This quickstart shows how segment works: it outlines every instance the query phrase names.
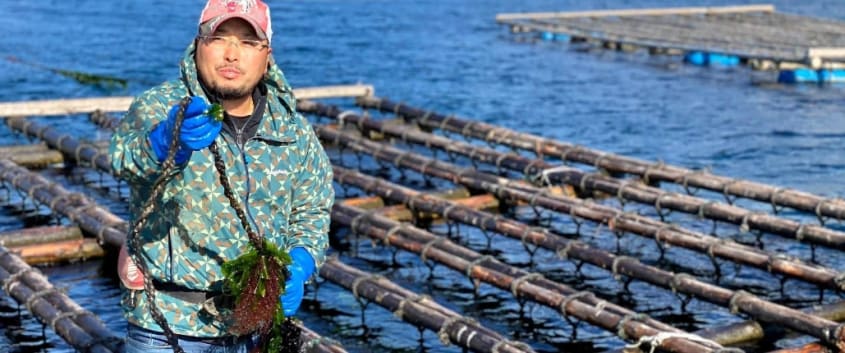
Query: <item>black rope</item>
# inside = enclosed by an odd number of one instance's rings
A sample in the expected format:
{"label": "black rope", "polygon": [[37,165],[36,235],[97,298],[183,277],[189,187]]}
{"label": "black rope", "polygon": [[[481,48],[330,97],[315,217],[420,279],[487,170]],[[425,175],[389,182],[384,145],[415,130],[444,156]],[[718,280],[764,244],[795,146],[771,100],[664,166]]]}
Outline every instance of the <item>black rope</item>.
{"label": "black rope", "polygon": [[160,175],[154,183],[149,197],[141,209],[141,213],[136,220],[135,225],[131,227],[132,231],[127,238],[128,243],[134,250],[133,260],[143,273],[147,274],[144,278],[144,290],[151,316],[163,331],[169,343],[173,348],[175,353],[185,353],[178,342],[178,338],[169,326],[166,319],[155,303],[157,293],[153,283],[145,257],[141,256],[142,248],[140,240],[140,231],[144,226],[148,218],[155,210],[155,203],[163,191],[165,186],[171,177],[171,172],[175,167],[174,159],[179,147],[179,135],[187,106],[191,102],[191,97],[185,97],[180,102],[172,133],[173,134],[166,158],[162,164],[162,169]]}

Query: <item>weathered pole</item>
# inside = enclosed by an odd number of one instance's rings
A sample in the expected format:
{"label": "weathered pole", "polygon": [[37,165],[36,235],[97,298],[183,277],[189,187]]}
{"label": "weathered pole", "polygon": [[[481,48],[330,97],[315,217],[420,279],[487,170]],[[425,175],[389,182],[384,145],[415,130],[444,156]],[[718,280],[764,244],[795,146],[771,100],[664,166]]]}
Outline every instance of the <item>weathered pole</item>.
{"label": "weathered pole", "polygon": [[[375,158],[422,173],[495,194],[505,200],[520,201],[559,212],[566,215],[605,224],[612,230],[629,232],[652,238],[662,243],[679,246],[704,253],[711,257],[719,257],[831,288],[840,289],[845,285],[845,280],[840,272],[825,267],[807,264],[788,257],[767,253],[758,249],[695,232],[632,213],[623,212],[614,208],[562,195],[555,195],[521,182],[478,172],[473,169],[459,167],[410,152],[397,149],[385,144],[375,142],[319,125],[315,129],[321,138],[339,143],[359,152],[373,155]],[[388,183],[374,178],[369,183],[380,187],[366,187],[367,191],[379,193],[389,188]],[[410,194],[394,193],[381,195],[397,201],[410,202]],[[443,212],[448,205],[441,202],[439,212]],[[480,225],[477,221],[472,225],[489,228],[493,225]]]}
{"label": "weathered pole", "polygon": [[[508,221],[489,216],[484,219],[482,229],[495,229],[500,232],[560,253],[586,261],[605,269],[613,269],[614,274],[632,277],[692,295],[729,308],[733,311],[742,311],[762,321],[778,323],[797,331],[802,332],[845,349],[844,333],[835,322],[818,318],[788,307],[766,301],[745,291],[733,291],[700,281],[688,275],[673,273],[644,265],[635,259],[611,254],[591,248],[582,242],[573,242],[546,232],[518,230]],[[389,162],[459,183],[471,188],[486,190],[505,199],[520,199],[529,198],[542,207],[559,203],[555,198],[514,188],[510,180],[484,174],[471,169],[459,169],[451,165],[382,144],[372,142],[324,127],[314,127],[318,134],[323,139],[343,144],[347,147]],[[626,219],[618,215],[605,221],[614,223],[612,229],[620,226],[636,228],[646,226],[637,219]],[[417,197],[406,204],[415,209],[426,197]],[[566,205],[560,204],[573,213],[584,213],[584,210],[572,209]],[[468,223],[477,226],[480,222],[476,219]],[[474,210],[461,210],[461,213],[477,212]],[[451,215],[459,212],[444,212]],[[596,212],[585,207],[588,212]]]}
{"label": "weathered pole", "polygon": [[8,251],[5,247],[0,246],[0,282],[4,291],[18,302],[24,304],[29,311],[44,324],[51,328],[73,347],[80,351],[96,353],[121,352],[123,341],[109,330],[100,319],[84,309],[48,282],[45,276]]}
{"label": "weathered pole", "polygon": [[[456,244],[449,240],[418,228],[391,220],[378,214],[337,203],[333,208],[332,218],[333,222],[352,228],[352,231],[368,236],[385,244],[418,254],[424,260],[430,259],[458,271],[473,280],[488,283],[510,292],[517,298],[530,299],[562,313],[565,317],[572,316],[612,332],[625,339],[656,335],[662,332],[684,333],[673,327],[622,307],[597,298],[593,293],[575,290],[568,286],[548,280],[536,273],[530,273],[505,264],[489,256],[485,256]],[[722,348],[716,342],[712,342],[715,347],[709,347],[680,338],[661,342],[660,347],[673,352],[708,352],[716,348]]]}
{"label": "weathered pole", "polygon": [[341,125],[349,124],[357,127],[362,131],[375,131],[388,136],[400,138],[405,142],[441,149],[447,152],[466,156],[474,160],[492,164],[499,168],[504,168],[524,173],[526,177],[547,184],[562,183],[578,187],[584,192],[600,192],[616,196],[622,202],[629,200],[653,206],[658,210],[676,210],[701,217],[727,222],[739,225],[744,229],[757,230],[839,249],[845,249],[845,232],[835,230],[812,224],[804,224],[795,221],[741,208],[736,206],[664,190],[639,183],[627,182],[597,173],[587,173],[577,169],[564,166],[555,166],[541,159],[530,159],[516,153],[505,153],[489,148],[474,145],[421,131],[416,131],[406,126],[387,124],[372,118],[342,111],[336,106],[309,101],[301,101],[296,105],[300,111],[337,119]]}
{"label": "weathered pole", "polygon": [[48,206],[56,213],[64,215],[78,224],[84,231],[97,236],[98,241],[102,244],[109,244],[118,248],[123,244],[128,224],[104,208],[97,205],[85,195],[68,191],[58,183],[52,182],[40,175],[23,168],[8,160],[0,160],[0,181],[7,183],[23,191],[36,201]]}
{"label": "weathered pole", "polygon": [[662,181],[676,183],[688,188],[700,188],[722,193],[728,198],[740,197],[769,203],[776,207],[788,207],[812,213],[820,217],[828,217],[845,220],[845,200],[827,198],[809,193],[787,188],[783,188],[745,180],[731,178],[661,163],[655,163],[618,155],[511,130],[478,121],[472,121],[444,115],[376,97],[361,97],[356,100],[361,106],[395,113],[427,128],[439,128],[495,143],[535,152],[540,156],[553,156],[565,161],[571,161],[586,164],[612,172],[638,175],[648,183]]}
{"label": "weathered pole", "polygon": [[346,265],[331,257],[320,269],[320,276],[336,283],[352,291],[356,297],[363,297],[393,312],[398,317],[415,325],[421,326],[436,332],[444,344],[452,343],[476,352],[499,352],[520,353],[533,352],[533,349],[522,343],[510,341],[495,332],[477,323],[433,302],[429,298],[421,296],[404,289],[382,277],[367,273]]}
{"label": "weathered pole", "polygon": [[100,170],[111,170],[108,152],[103,150],[92,144],[83,143],[66,133],[47,125],[40,125],[28,119],[22,118],[6,119],[9,127],[15,130],[23,132],[31,136],[35,136],[44,141],[50,146],[72,157],[77,161],[89,161]]}

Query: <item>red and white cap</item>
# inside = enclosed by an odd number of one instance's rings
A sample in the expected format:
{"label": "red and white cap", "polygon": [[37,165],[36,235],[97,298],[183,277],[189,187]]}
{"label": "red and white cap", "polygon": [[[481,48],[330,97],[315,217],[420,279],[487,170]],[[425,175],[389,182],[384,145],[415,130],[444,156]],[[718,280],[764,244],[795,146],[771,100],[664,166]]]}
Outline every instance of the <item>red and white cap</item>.
{"label": "red and white cap", "polygon": [[271,20],[269,8],[262,0],[209,0],[201,14],[199,22],[199,31],[201,35],[213,34],[219,25],[229,19],[235,18],[239,18],[243,19],[252,25],[259,38],[271,41],[272,33]]}

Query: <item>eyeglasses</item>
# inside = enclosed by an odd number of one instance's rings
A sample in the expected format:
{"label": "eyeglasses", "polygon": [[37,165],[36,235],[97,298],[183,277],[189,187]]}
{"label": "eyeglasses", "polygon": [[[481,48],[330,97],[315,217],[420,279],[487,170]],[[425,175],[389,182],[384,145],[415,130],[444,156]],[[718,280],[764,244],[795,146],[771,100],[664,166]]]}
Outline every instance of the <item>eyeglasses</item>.
{"label": "eyeglasses", "polygon": [[242,48],[247,51],[252,52],[259,52],[269,47],[269,45],[259,40],[238,39],[232,39],[222,36],[214,36],[211,35],[207,36],[200,36],[198,37],[204,44],[216,49],[222,49],[226,48],[231,44],[238,48]]}

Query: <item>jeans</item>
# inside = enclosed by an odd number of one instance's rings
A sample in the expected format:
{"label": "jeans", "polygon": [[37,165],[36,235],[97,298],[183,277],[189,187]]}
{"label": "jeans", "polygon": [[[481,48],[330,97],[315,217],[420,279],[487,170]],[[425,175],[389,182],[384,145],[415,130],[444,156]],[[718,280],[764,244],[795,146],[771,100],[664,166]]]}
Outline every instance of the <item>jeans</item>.
{"label": "jeans", "polygon": [[[177,335],[180,347],[187,353],[247,353],[253,350],[259,342],[257,336],[247,336],[225,343],[220,343],[210,342],[206,339]],[[174,352],[173,347],[169,344],[166,336],[162,333],[151,331],[129,323],[125,347],[125,353],[170,353]]]}

